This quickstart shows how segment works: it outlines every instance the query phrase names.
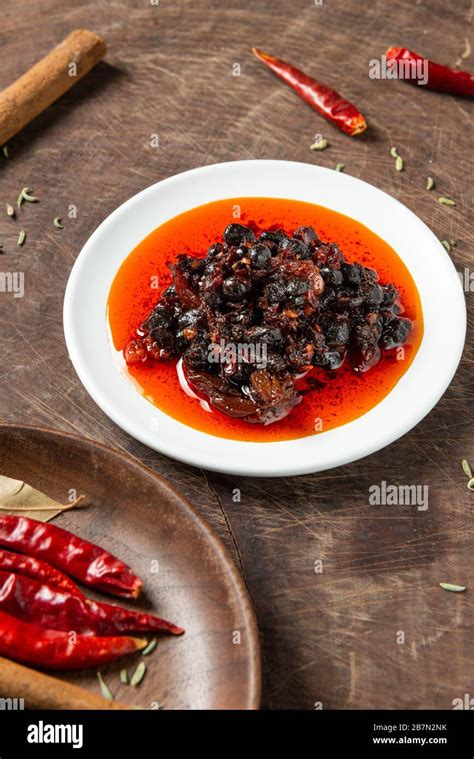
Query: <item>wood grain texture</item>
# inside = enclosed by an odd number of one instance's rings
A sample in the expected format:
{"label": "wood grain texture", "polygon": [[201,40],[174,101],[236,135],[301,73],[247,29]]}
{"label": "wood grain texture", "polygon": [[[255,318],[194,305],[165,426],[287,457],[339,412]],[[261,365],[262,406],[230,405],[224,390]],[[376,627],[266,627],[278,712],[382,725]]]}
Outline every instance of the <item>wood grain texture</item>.
{"label": "wood grain texture", "polygon": [[[62,330],[62,299],[68,275],[79,250],[100,221],[125,199],[155,181],[192,167],[239,158],[282,158],[329,166],[344,162],[346,170],[398,198],[423,219],[440,238],[458,240],[451,254],[458,271],[472,266],[472,102],[420,90],[400,82],[370,80],[368,62],[394,44],[405,45],[433,59],[453,65],[464,50],[474,12],[471,0],[323,0],[321,7],[308,0],[235,0],[227,5],[211,0],[176,0],[152,6],[143,0],[88,2],[5,0],[2,11],[0,87],[6,86],[75,27],[84,26],[104,36],[110,48],[106,60],[18,136],[10,146],[10,158],[0,163],[0,203],[13,202],[20,188],[28,183],[41,198],[40,204],[23,208],[20,219],[0,221],[3,271],[25,271],[26,298],[0,294],[1,337],[0,420],[41,424],[85,435],[131,453],[177,485],[221,534],[244,576],[256,610],[262,636],[265,670],[265,706],[272,708],[350,708],[451,707],[453,699],[471,691],[474,673],[473,635],[473,499],[459,465],[463,456],[474,462],[472,431],[472,293],[468,293],[469,331],[463,362],[446,395],[428,417],[404,438],[370,458],[327,473],[275,481],[216,476],[173,462],[133,441],[100,412],[80,384],[67,357]],[[369,132],[354,140],[338,133],[252,58],[251,45],[286,58],[337,88],[358,105],[369,122]],[[411,506],[369,506],[368,488],[380,482],[429,485],[429,508],[422,512]],[[462,582],[469,590],[456,596],[438,589],[439,581]],[[308,149],[316,133],[322,132],[331,146],[319,154]],[[405,170],[397,174],[389,150],[395,144],[405,160]],[[438,194],[456,198],[454,209],[437,204]],[[29,235],[23,249],[15,246],[20,227]],[[54,230],[52,219],[63,216],[65,231]],[[424,189],[429,174],[437,185],[430,193]],[[151,134],[159,134],[160,148],[150,147]],[[77,219],[67,218],[70,204],[77,206]],[[241,64],[241,76],[232,76],[233,63]],[[241,502],[233,501],[233,489],[241,488]],[[323,560],[323,573],[313,571],[317,560]],[[405,643],[397,643],[398,632],[405,632]],[[472,71],[473,57],[462,61]]]}

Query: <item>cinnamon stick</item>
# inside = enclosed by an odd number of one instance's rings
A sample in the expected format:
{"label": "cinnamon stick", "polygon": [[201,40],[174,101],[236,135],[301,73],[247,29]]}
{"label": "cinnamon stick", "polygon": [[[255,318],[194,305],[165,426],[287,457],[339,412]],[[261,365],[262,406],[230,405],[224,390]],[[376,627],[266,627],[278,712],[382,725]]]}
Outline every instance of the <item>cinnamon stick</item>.
{"label": "cinnamon stick", "polygon": [[4,145],[7,141],[68,90],[97,64],[104,56],[107,48],[105,42],[98,34],[82,29],[74,31],[62,42],[11,85],[0,93],[0,145]]}
{"label": "cinnamon stick", "polygon": [[112,702],[69,682],[57,679],[6,659],[0,657],[0,699],[23,699],[25,709],[66,710],[125,710],[129,707],[117,702]]}

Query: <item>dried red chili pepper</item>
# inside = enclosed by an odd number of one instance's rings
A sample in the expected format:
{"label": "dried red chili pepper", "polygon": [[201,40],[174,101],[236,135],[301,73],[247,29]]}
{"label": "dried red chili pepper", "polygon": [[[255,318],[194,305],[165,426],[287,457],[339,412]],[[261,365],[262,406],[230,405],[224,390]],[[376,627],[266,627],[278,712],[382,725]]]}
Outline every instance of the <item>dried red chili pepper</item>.
{"label": "dried red chili pepper", "polygon": [[82,597],[83,593],[75,584],[71,579],[58,570],[46,563],[32,557],[8,551],[0,550],[0,570],[11,572],[40,581],[43,581],[56,589],[69,593],[70,595]]}
{"label": "dried red chili pepper", "polygon": [[[406,48],[400,47],[390,47],[385,54],[387,61],[403,62],[404,66],[403,73],[403,80],[413,84],[417,84],[432,90],[469,97],[474,97],[474,75],[465,71],[454,70],[446,66],[433,62]],[[427,64],[427,82],[420,81],[417,65],[420,61]]]}
{"label": "dried red chili pepper", "polygon": [[348,135],[354,136],[366,130],[367,124],[365,119],[355,106],[332,89],[310,77],[287,62],[269,55],[253,47],[252,51],[257,58],[268,66],[278,77],[292,88],[296,93],[319,113]]}
{"label": "dried red chili pepper", "polygon": [[44,561],[73,577],[88,586],[105,591],[111,594],[126,597],[138,597],[143,587],[143,583],[126,564],[100,547],[56,526],[25,517],[13,515],[0,515],[0,544]]}
{"label": "dried red chili pepper", "polygon": [[43,628],[39,625],[24,622],[0,610],[0,655],[30,665],[49,669],[68,670],[95,667],[119,658],[126,654],[142,649],[147,645],[147,640],[126,636],[101,637],[75,634]]}
{"label": "dried red chili pepper", "polygon": [[31,578],[0,570],[0,609],[26,622],[38,624],[46,628],[63,631],[75,631],[82,634],[95,635],[118,635],[128,632],[166,632],[177,635],[184,633],[183,629],[167,621],[147,613],[132,611],[113,605],[93,601],[85,597],[70,594]]}

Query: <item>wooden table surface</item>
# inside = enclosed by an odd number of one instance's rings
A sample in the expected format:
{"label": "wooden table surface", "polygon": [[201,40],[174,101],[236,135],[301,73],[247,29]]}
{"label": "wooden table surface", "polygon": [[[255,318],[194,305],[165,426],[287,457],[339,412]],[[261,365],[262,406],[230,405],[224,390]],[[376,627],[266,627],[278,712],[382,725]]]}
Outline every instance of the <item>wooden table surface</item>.
{"label": "wooden table surface", "polygon": [[[369,59],[379,57],[389,45],[403,45],[453,66],[464,51],[474,9],[471,0],[324,0],[320,6],[309,0],[233,0],[232,4],[209,0],[162,0],[155,6],[145,0],[107,0],[69,3],[64,0],[3,0],[2,8],[0,88],[6,86],[75,28],[83,26],[103,34],[109,43],[108,59],[10,143],[10,158],[0,160],[0,208],[15,200],[21,186],[31,186],[42,202],[25,207],[16,223],[4,216],[0,223],[1,271],[24,271],[27,292],[22,300],[0,292],[0,421],[36,424],[87,436],[128,452],[172,480],[223,537],[244,577],[257,614],[264,661],[264,706],[279,708],[452,708],[452,700],[474,692],[473,602],[474,586],[474,500],[459,466],[462,456],[474,460],[473,431],[472,330],[461,366],[442,400],[423,422],[401,440],[365,460],[322,474],[276,480],[220,476],[182,465],[148,449],[128,437],[100,411],[82,387],[67,356],[62,329],[62,300],[69,272],[81,248],[97,225],[118,205],[146,186],[183,170],[232,159],[279,158],[332,167],[341,161],[349,174],[364,179],[404,202],[441,238],[458,240],[451,254],[458,271],[472,265],[472,110],[469,101],[422,91],[400,82],[369,79]],[[369,121],[370,131],[359,140],[340,135],[256,62],[249,51],[252,44],[286,58],[334,85],[357,103]],[[368,505],[369,486],[381,483],[429,485],[429,508]],[[323,153],[309,150],[318,131],[328,138],[331,146]],[[395,144],[405,160],[405,171],[397,173],[388,150]],[[440,580],[461,583],[469,589],[462,595],[439,589]],[[437,204],[438,194],[456,198],[454,209]],[[60,233],[51,224],[54,216],[63,216],[66,228]],[[24,247],[15,246],[20,227],[28,233]],[[433,192],[424,190],[428,174],[436,180]],[[159,134],[159,149],[149,145],[153,133]],[[463,68],[474,68],[474,57],[465,57]],[[77,218],[67,218],[70,205],[77,206]],[[241,489],[241,502],[233,502],[233,489]],[[472,323],[473,295],[466,293]],[[323,561],[323,573],[314,572],[316,561]],[[242,75],[232,75],[238,62]]]}

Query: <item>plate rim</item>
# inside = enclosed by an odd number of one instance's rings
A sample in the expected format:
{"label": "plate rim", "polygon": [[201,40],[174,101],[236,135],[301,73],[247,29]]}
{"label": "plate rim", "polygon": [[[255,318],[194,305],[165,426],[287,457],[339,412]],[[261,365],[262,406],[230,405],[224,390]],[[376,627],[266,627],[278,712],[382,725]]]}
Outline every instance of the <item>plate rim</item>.
{"label": "plate rim", "polygon": [[189,499],[178,490],[163,476],[144,464],[132,454],[79,434],[64,431],[41,425],[22,424],[0,422],[0,430],[15,431],[37,432],[61,438],[66,438],[83,446],[96,448],[107,454],[126,460],[128,464],[139,470],[146,476],[158,481],[160,485],[168,491],[193,520],[209,538],[211,543],[231,580],[249,630],[249,657],[250,669],[248,703],[245,710],[259,710],[262,705],[263,675],[262,654],[260,640],[260,632],[254,607],[244,579],[239,572],[233,558],[215,529],[195,508]]}
{"label": "plate rim", "polygon": [[[460,283],[457,277],[455,306],[459,323],[449,364],[449,376],[445,371],[443,383],[438,383],[436,395],[429,396],[434,400],[419,399],[417,414],[413,412],[380,440],[375,443],[362,439],[360,421],[373,414],[379,414],[376,410],[391,397],[393,401],[419,361],[426,335],[426,331],[417,355],[408,370],[385,398],[368,412],[350,423],[324,433],[326,448],[333,449],[332,439],[339,436],[342,429],[349,427],[352,440],[348,446],[349,452],[333,454],[329,463],[317,464],[317,453],[309,454],[302,441],[313,440],[314,436],[275,442],[244,442],[212,436],[183,424],[153,406],[133,388],[133,392],[143,404],[148,404],[162,424],[172,426],[161,439],[146,428],[142,420],[136,421],[113,402],[84,363],[84,358],[76,340],[73,301],[77,294],[77,282],[93,248],[102,234],[108,233],[125,209],[129,210],[164,186],[169,189],[181,181],[189,180],[197,174],[206,174],[242,167],[254,170],[265,165],[272,165],[274,171],[295,170],[320,172],[323,177],[334,177],[335,171],[313,164],[275,159],[244,159],[197,167],[164,178],[133,195],[109,214],[89,237],[74,264],[66,288],[64,303],[64,331],[71,360],[82,383],[94,401],[113,421],[130,435],[149,447],[187,464],[223,473],[245,476],[292,476],[312,473],[351,463],[384,448],[399,439],[420,422],[437,404],[451,382],[461,359],[466,335],[466,304]],[[387,192],[359,178],[338,173],[339,181],[348,181],[366,187],[368,192],[382,198],[411,219],[422,235],[438,248],[438,264],[452,276],[456,271],[453,263],[428,225],[413,211]],[[215,462],[210,451],[201,451],[200,444],[211,448],[220,444],[227,454],[227,460]],[[277,470],[271,458],[262,453],[262,462],[258,461],[258,451],[262,452],[262,446],[272,449],[280,462]],[[283,463],[280,449],[292,445],[292,450]],[[284,197],[277,191],[273,193],[259,192],[252,194],[263,196]],[[228,197],[250,197],[249,193],[238,190]],[[304,456],[306,461],[295,466],[290,460]],[[176,445],[176,437],[182,433],[185,437],[183,445]],[[245,446],[249,448],[248,455],[239,461]],[[354,438],[358,435],[357,453],[354,455]],[[124,389],[128,403],[132,402],[130,393]],[[217,197],[225,199],[228,194],[219,192]],[[197,199],[195,206],[208,202]],[[117,371],[117,376],[125,382],[126,378]],[[374,231],[367,222],[358,220]],[[358,218],[354,210],[352,218]],[[143,231],[141,239],[148,235]],[[131,248],[114,271],[129,253]],[[372,415],[369,424],[375,419]]]}

